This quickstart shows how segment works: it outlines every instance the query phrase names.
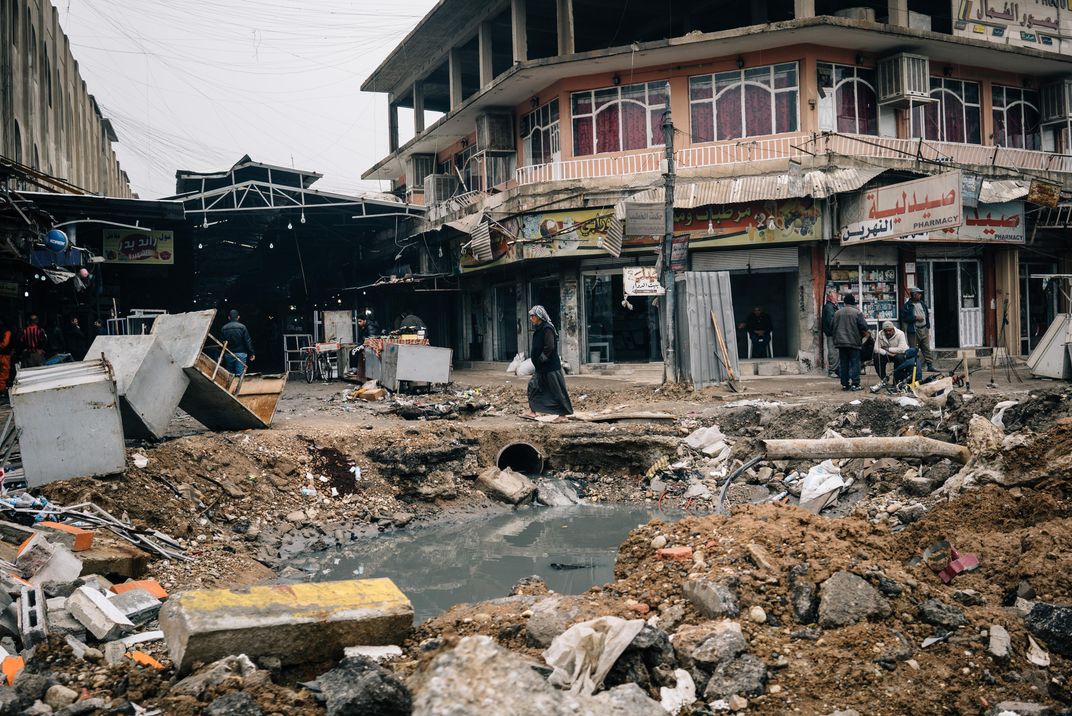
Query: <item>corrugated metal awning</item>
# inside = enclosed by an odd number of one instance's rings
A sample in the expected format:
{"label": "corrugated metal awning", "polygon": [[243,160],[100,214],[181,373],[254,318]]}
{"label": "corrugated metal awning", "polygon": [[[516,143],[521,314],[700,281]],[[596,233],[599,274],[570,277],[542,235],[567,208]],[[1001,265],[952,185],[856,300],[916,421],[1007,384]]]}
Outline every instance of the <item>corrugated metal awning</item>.
{"label": "corrugated metal awning", "polygon": [[[769,174],[686,182],[679,182],[675,187],[675,208],[690,209],[702,206],[795,198],[799,197],[826,198],[834,194],[857,190],[886,169],[867,167],[809,171],[796,178],[790,173]],[[664,188],[656,187],[632,196],[624,201],[639,203],[655,203],[664,201]],[[624,207],[620,213],[624,219]]]}
{"label": "corrugated metal awning", "polygon": [[1003,203],[1026,197],[1029,191],[1030,180],[984,180],[980,189],[979,198],[980,203]]}
{"label": "corrugated metal awning", "polygon": [[466,234],[471,234],[473,230],[483,219],[483,212],[477,212],[453,221],[444,222],[444,225]]}

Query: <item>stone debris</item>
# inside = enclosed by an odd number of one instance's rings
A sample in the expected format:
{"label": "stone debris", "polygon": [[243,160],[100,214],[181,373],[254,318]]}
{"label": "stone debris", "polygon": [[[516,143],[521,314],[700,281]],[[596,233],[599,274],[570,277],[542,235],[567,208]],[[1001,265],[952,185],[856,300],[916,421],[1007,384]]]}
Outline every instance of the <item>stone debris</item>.
{"label": "stone debris", "polygon": [[527,477],[509,468],[501,469],[494,467],[490,467],[478,475],[476,487],[493,499],[513,505],[518,505],[530,499],[536,493],[536,485]]}

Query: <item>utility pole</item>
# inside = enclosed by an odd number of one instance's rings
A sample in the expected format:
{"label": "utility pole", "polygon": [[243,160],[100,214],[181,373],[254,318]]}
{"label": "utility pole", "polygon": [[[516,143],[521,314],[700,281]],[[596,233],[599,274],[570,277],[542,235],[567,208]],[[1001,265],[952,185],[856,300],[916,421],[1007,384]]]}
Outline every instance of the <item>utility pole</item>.
{"label": "utility pole", "polygon": [[663,119],[663,128],[666,162],[664,197],[665,232],[663,246],[663,280],[665,291],[665,323],[663,335],[665,343],[664,360],[664,382],[678,382],[679,378],[675,347],[675,295],[674,274],[671,265],[674,225],[674,197],[675,175],[674,150],[674,128],[672,120],[670,100],[670,84],[666,84],[666,107]]}

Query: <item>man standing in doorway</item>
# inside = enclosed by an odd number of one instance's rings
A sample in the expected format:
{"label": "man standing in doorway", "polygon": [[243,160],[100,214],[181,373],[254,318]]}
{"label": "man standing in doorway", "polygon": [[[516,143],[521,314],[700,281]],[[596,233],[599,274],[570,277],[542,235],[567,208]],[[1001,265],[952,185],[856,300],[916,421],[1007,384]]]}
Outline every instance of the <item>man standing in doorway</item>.
{"label": "man standing in doorway", "polygon": [[838,293],[833,289],[827,291],[826,298],[821,313],[822,330],[825,337],[825,352],[829,378],[839,377],[839,360],[838,351],[834,342],[834,318],[838,308]]}
{"label": "man standing in doorway", "polygon": [[235,356],[226,355],[224,362],[226,368],[235,376],[243,375],[249,362],[255,360],[254,350],[250,334],[246,326],[239,321],[240,316],[237,310],[232,309],[229,313],[229,322],[222,327],[221,336],[226,345],[226,349]]}
{"label": "man standing in doorway", "polygon": [[29,317],[28,323],[23,330],[21,338],[21,345],[24,352],[22,362],[25,367],[36,367],[44,364],[46,351],[48,347],[48,338],[44,330],[40,327],[38,316],[34,314]]}
{"label": "man standing in doorway", "polygon": [[932,362],[933,357],[930,336],[931,323],[929,306],[923,301],[923,292],[921,288],[914,286],[909,289],[910,297],[901,308],[900,319],[905,327],[905,333],[910,347],[916,348],[928,371],[935,371]]}
{"label": "man standing in doorway", "polygon": [[843,391],[860,391],[861,348],[865,338],[870,336],[868,325],[862,313],[856,306],[856,297],[849,293],[844,296],[843,305],[834,315],[834,342],[839,352],[839,375]]}

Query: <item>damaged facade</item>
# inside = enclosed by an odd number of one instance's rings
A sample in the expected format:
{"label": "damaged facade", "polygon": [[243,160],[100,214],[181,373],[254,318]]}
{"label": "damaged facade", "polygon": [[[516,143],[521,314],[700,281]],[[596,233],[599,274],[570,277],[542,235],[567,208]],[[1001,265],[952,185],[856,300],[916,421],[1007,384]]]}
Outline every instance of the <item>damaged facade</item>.
{"label": "damaged facade", "polygon": [[[527,348],[525,312],[530,304],[543,304],[561,331],[563,357],[583,371],[662,361],[661,324],[653,298],[624,295],[625,268],[655,266],[659,245],[665,147],[661,122],[667,106],[672,111],[675,161],[674,233],[684,250],[682,269],[730,272],[734,318],[741,323],[757,305],[772,318],[774,372],[806,370],[820,366],[823,348],[817,318],[826,288],[855,293],[873,326],[896,317],[910,285],[921,285],[931,306],[934,346],[983,356],[995,345],[1025,356],[1045,331],[1064,299],[1034,275],[1068,272],[1072,265],[1062,193],[1072,189],[1070,149],[1072,27],[1040,2],[1030,28],[1006,12],[962,16],[961,3],[767,1],[734,6],[693,1],[673,11],[586,0],[479,3],[451,0],[438,4],[365,82],[362,90],[389,94],[390,153],[363,177],[392,181],[396,193],[428,208],[407,246],[416,263],[450,269],[460,290],[451,296],[450,343],[462,361],[505,361]],[[955,207],[963,218],[956,229],[852,236],[846,206],[866,200],[870,190],[931,176],[959,174]],[[399,114],[412,112],[415,137],[401,142]],[[746,331],[737,331],[739,357],[750,358]]]}

